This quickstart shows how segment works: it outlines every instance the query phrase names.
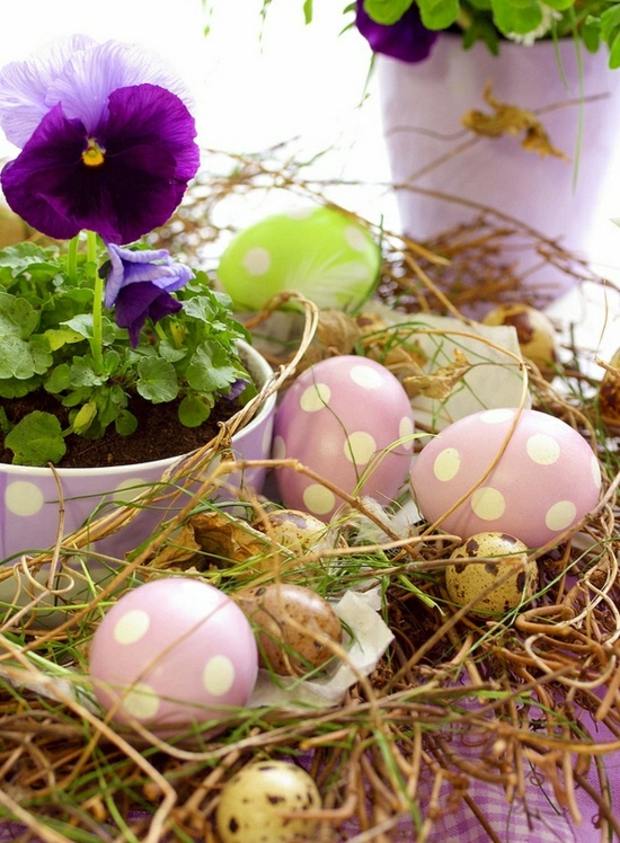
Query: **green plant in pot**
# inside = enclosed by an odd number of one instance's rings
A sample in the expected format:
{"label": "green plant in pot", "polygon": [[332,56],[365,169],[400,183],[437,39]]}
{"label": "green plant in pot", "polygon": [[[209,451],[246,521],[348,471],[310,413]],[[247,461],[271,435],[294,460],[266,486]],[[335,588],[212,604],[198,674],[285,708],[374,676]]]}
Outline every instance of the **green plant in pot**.
{"label": "green plant in pot", "polygon": [[[56,46],[47,59],[10,65],[0,71],[0,126],[21,152],[1,170],[2,189],[11,208],[33,228],[56,241],[44,247],[29,241],[0,250],[0,559],[52,544],[56,535],[59,497],[64,499],[65,533],[77,528],[101,502],[127,500],[154,482],[184,454],[204,445],[218,431],[218,423],[232,416],[269,377],[269,366],[248,346],[245,329],[232,318],[227,297],[211,290],[205,274],[178,263],[164,250],[148,249],[140,238],[172,216],[200,162],[193,121],[181,85],[135,47],[111,41],[101,45],[79,35]],[[237,435],[236,447],[247,457],[265,456],[271,433],[273,401]],[[143,539],[152,522],[104,549],[120,554]]]}
{"label": "green plant in pot", "polygon": [[[568,247],[590,253],[603,263],[613,257],[601,230],[613,212],[613,197],[605,190],[615,172],[617,137],[620,126],[620,77],[613,69],[620,65],[620,3],[593,0],[384,0],[359,0],[349,7],[376,58],[384,131],[404,231],[415,239],[428,239],[451,227],[473,219],[485,207],[523,221],[549,238],[561,238]],[[567,283],[558,273],[557,278],[528,273],[529,283],[542,282],[553,293],[553,284]],[[529,272],[539,262],[537,255],[522,251],[519,265]],[[550,142],[532,143],[531,133]]]}

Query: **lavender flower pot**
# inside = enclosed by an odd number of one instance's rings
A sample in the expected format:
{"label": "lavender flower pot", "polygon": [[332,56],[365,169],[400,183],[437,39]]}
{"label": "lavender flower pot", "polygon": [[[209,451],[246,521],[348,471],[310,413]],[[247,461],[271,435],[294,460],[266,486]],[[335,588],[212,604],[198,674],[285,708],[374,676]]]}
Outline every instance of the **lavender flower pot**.
{"label": "lavender flower pot", "polygon": [[[58,526],[58,492],[52,471],[46,468],[0,464],[0,560],[14,558],[20,554],[51,547],[54,543]],[[138,495],[146,485],[159,481],[165,471],[181,459],[174,457],[140,464],[97,468],[60,468],[55,472],[61,484],[65,507],[64,522],[65,536],[77,529],[98,511],[109,511],[115,502],[130,500]],[[261,459],[270,455],[274,411],[276,398],[275,393],[266,400],[256,416],[232,438],[233,449],[238,456],[247,459]],[[119,533],[96,543],[96,551],[120,558],[142,542],[153,530],[164,515],[163,509],[158,512],[145,511]],[[272,374],[270,366],[261,355],[245,342],[239,342],[242,357],[258,386],[262,386]],[[263,485],[265,470],[255,469],[245,473],[244,482],[258,491]]]}
{"label": "lavender flower pot", "polygon": [[[450,157],[450,153],[470,137],[460,120],[470,109],[491,110],[481,97],[486,83],[491,82],[495,98],[532,111],[579,98],[580,84],[576,47],[571,41],[558,45],[567,83],[563,81],[553,43],[542,41],[530,47],[503,41],[499,57],[493,57],[481,43],[464,52],[459,37],[447,35],[439,38],[429,59],[418,64],[407,64],[381,56],[377,56],[384,128],[394,183],[399,186],[409,183],[494,208],[525,222],[548,237],[560,237],[572,250],[592,250],[611,226],[601,201],[613,167],[620,165],[617,136],[620,129],[620,73],[607,68],[607,50],[591,55],[582,48],[583,70],[582,84],[585,98],[604,94],[605,98],[583,103],[583,129],[577,183],[573,188],[574,162],[579,130],[579,105],[557,108],[539,115],[553,143],[572,160],[567,161],[524,150],[518,137],[481,138],[471,147]],[[474,216],[476,211],[458,204],[422,196],[403,188],[396,191],[403,230],[414,239],[424,239]],[[444,155],[443,163],[430,169]]]}

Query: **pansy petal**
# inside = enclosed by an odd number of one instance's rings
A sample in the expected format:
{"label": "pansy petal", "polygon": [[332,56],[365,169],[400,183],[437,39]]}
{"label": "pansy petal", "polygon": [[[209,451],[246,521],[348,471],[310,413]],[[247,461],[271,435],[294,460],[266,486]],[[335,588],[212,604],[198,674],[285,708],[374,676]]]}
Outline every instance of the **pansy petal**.
{"label": "pansy petal", "polygon": [[156,322],[165,316],[179,311],[182,306],[180,302],[151,284],[147,282],[123,287],[116,301],[115,319],[118,325],[128,329],[132,345],[137,346],[140,332],[148,315]]}
{"label": "pansy petal", "polygon": [[102,44],[98,44],[86,52],[77,53],[65,66],[62,72],[49,87],[46,101],[50,106],[60,101],[67,116],[80,118],[89,132],[93,132],[95,127],[108,116],[108,98],[116,89],[148,83],[160,86],[175,94],[182,100],[190,104],[189,94],[183,85],[157,56],[136,45],[111,40]]}
{"label": "pansy petal", "polygon": [[67,120],[59,104],[46,115],[18,157],[4,167],[0,176],[0,181],[7,201],[12,209],[36,229],[54,238],[65,239],[73,237],[83,227],[80,219],[75,217],[72,196],[83,187],[76,183],[76,171],[82,169],[80,157],[84,142],[84,128],[79,120]]}
{"label": "pansy petal", "polygon": [[143,263],[157,261],[164,261],[167,263],[172,263],[172,257],[166,249],[153,249],[149,250],[143,249],[136,250],[122,247],[115,244],[106,244],[110,255],[115,255],[124,262],[128,262]]}
{"label": "pansy petal", "polygon": [[55,102],[50,105],[47,94],[71,57],[76,57],[96,43],[90,38],[82,35],[74,35],[54,42],[48,49],[25,61],[9,63],[0,70],[0,126],[4,131],[9,141],[22,148],[33,134],[41,120]]}
{"label": "pansy petal", "polygon": [[426,29],[421,20],[417,3],[413,3],[400,19],[391,25],[383,25],[376,22],[365,10],[363,0],[357,0],[356,11],[356,25],[361,34],[366,38],[374,53],[380,53],[407,63],[415,63],[425,59],[429,56],[438,37],[438,32]]}
{"label": "pansy petal", "polygon": [[[95,131],[107,150],[105,164],[96,170],[108,195],[104,219],[102,207],[83,219],[83,227],[94,229],[112,243],[128,243],[166,222],[181,201],[189,179],[195,174],[199,164],[199,150],[194,141],[195,127],[193,119],[180,99],[164,89],[148,84],[114,91],[109,100],[110,118]],[[105,224],[109,229],[109,235],[102,229]]]}

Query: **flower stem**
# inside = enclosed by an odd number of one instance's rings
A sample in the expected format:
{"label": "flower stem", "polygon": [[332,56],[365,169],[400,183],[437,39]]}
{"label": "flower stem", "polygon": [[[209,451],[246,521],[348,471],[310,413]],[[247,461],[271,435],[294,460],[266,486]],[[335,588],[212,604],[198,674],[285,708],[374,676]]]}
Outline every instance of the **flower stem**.
{"label": "flower stem", "polygon": [[96,372],[100,374],[103,370],[102,312],[103,294],[103,280],[98,272],[97,259],[97,234],[92,231],[87,231],[87,271],[89,279],[93,282],[93,336],[90,344]]}
{"label": "flower stem", "polygon": [[79,234],[69,240],[67,260],[67,276],[69,281],[74,284],[77,279],[77,259],[79,240]]}

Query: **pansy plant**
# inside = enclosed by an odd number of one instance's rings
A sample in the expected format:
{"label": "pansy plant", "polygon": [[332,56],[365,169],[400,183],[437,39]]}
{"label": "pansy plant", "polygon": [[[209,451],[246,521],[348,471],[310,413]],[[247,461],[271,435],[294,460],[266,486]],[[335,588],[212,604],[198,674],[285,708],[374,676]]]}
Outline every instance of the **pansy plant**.
{"label": "pansy plant", "polygon": [[206,276],[176,262],[165,250],[145,249],[136,241],[172,216],[200,162],[195,127],[184,89],[158,62],[137,47],[112,41],[99,44],[86,37],[76,36],[56,44],[45,58],[9,64],[0,71],[0,127],[20,151],[0,172],[1,187],[11,208],[33,228],[55,240],[69,240],[68,247],[25,244],[0,252],[0,397],[4,403],[37,391],[57,398],[70,422],[64,430],[53,412],[35,410],[14,424],[5,409],[0,408],[0,432],[16,463],[39,464],[62,461],[67,433],[100,438],[112,424],[121,435],[132,435],[137,423],[128,406],[135,393],[151,403],[177,401],[179,420],[188,427],[203,424],[219,396],[231,400],[247,395],[248,376],[239,359],[235,344],[246,332],[231,318],[228,299],[210,291]]}

